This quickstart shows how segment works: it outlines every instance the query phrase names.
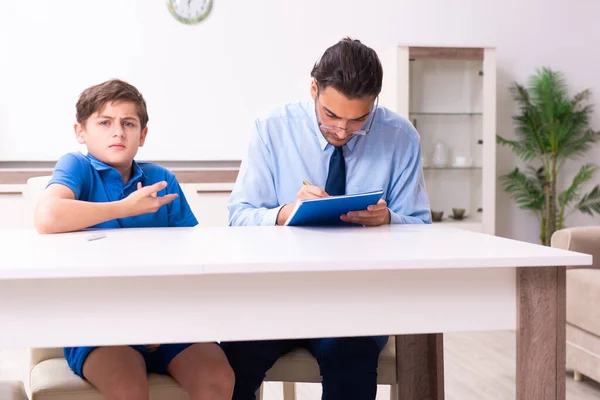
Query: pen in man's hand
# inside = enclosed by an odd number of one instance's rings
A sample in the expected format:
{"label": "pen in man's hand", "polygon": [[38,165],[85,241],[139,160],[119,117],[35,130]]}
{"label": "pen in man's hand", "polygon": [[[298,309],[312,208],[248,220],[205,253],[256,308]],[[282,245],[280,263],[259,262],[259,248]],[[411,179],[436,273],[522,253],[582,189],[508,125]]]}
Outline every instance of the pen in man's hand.
{"label": "pen in man's hand", "polygon": [[310,183],[305,180],[303,180],[303,185],[310,185]]}

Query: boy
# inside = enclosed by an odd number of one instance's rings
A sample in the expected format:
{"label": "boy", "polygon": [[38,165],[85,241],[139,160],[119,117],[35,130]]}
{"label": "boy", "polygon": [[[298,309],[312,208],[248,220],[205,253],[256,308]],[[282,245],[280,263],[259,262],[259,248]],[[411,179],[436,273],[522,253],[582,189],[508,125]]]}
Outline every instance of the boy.
{"label": "boy", "polygon": [[[136,163],[133,158],[146,139],[148,117],[145,100],[134,86],[119,80],[111,80],[84,90],[77,102],[75,132],[78,142],[86,145],[89,154],[71,153],[62,156],[57,163],[51,179],[36,208],[34,219],[36,229],[41,233],[56,233],[74,231],[87,228],[187,227],[196,226],[197,222],[183,194],[173,173],[162,167],[151,163]],[[230,399],[233,391],[233,373],[224,354],[217,344],[211,343],[179,344],[65,348],[65,357],[74,372],[91,383],[108,399],[149,399],[146,371],[172,375],[187,392],[190,399]]]}

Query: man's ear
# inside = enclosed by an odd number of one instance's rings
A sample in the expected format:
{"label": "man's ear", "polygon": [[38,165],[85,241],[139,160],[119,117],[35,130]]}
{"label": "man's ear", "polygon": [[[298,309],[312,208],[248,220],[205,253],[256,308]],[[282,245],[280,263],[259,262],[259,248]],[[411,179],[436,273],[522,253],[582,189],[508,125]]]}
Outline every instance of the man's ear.
{"label": "man's ear", "polygon": [[148,130],[148,127],[146,127],[141,131],[140,136],[139,146],[141,147],[144,145]]}
{"label": "man's ear", "polygon": [[317,95],[318,90],[318,86],[316,80],[313,78],[311,82],[311,89],[310,87],[311,92],[311,96],[313,100],[315,100]]}
{"label": "man's ear", "polygon": [[76,123],[74,126],[74,130],[76,137],[77,140],[79,144],[85,144],[85,140],[84,136],[85,130],[84,126],[82,124]]}

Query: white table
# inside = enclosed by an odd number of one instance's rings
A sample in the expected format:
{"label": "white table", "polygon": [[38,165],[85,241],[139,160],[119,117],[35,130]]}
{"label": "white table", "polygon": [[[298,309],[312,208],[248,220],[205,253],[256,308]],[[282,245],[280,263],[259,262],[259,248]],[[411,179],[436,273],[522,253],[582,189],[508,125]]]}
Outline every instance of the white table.
{"label": "white table", "polygon": [[104,231],[106,238],[88,242],[89,232],[43,236],[31,231],[0,230],[1,250],[0,269],[0,346],[55,347],[82,345],[101,345],[378,335],[403,335],[397,337],[399,397],[405,399],[443,399],[443,352],[441,332],[517,329],[517,399],[565,399],[565,266],[592,264],[591,256],[466,231],[414,225],[373,228],[322,229],[281,227],[225,228],[139,229]]}

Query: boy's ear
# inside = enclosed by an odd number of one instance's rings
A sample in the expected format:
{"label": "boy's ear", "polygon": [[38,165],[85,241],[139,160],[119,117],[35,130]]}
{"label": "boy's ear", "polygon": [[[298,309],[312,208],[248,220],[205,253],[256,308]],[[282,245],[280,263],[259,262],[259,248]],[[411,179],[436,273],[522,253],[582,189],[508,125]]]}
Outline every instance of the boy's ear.
{"label": "boy's ear", "polygon": [[81,124],[77,123],[74,126],[74,130],[78,143],[83,144],[85,144],[85,140],[84,135],[85,130],[83,126]]}
{"label": "boy's ear", "polygon": [[146,137],[148,131],[148,127],[146,127],[141,131],[140,136],[139,146],[141,147],[144,145]]}
{"label": "boy's ear", "polygon": [[313,100],[315,100],[317,95],[318,87],[315,79],[313,78],[311,82],[311,96]]}

